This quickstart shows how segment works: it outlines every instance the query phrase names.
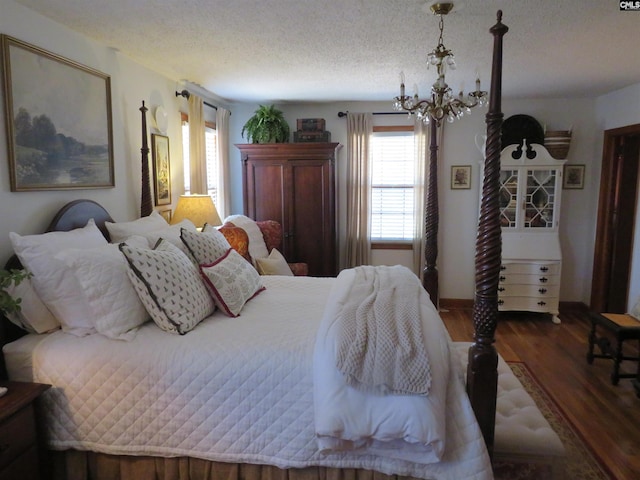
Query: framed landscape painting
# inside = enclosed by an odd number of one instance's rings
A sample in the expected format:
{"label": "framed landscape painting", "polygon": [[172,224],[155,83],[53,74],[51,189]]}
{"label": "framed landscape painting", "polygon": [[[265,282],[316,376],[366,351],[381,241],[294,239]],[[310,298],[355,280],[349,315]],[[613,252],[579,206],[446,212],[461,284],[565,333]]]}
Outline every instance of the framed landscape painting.
{"label": "framed landscape painting", "polygon": [[3,79],[11,191],[50,190],[105,188],[114,187],[112,125],[110,76],[6,35],[0,35],[3,67]]}

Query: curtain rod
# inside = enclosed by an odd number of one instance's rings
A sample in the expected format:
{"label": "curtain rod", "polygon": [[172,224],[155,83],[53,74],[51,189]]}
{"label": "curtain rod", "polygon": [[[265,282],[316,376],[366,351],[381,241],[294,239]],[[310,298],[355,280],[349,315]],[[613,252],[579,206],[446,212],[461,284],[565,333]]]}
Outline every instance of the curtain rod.
{"label": "curtain rod", "polygon": [[[372,115],[407,115],[407,112],[372,112]],[[342,112],[338,112],[338,117],[343,118],[341,117],[346,117],[349,112],[348,111],[344,112],[340,111]]]}
{"label": "curtain rod", "polygon": [[[176,91],[175,94],[176,97],[181,96],[187,99],[189,99],[190,95],[191,95],[189,91],[185,89],[185,90],[180,91]],[[218,109],[218,107],[203,100],[203,104],[212,108],[216,110]]]}

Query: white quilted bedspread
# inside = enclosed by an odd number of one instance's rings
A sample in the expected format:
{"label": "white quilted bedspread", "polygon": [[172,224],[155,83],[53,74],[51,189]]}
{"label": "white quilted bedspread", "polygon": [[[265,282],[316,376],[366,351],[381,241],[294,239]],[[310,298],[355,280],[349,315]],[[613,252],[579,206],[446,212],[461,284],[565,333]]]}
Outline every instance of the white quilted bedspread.
{"label": "white quilted bedspread", "polygon": [[34,380],[54,385],[43,397],[47,416],[47,440],[50,448],[62,450],[70,448],[116,454],[169,456],[190,456],[219,461],[272,464],[282,468],[314,465],[363,468],[423,478],[452,479],[491,479],[492,475],[487,453],[464,390],[461,368],[456,368],[449,386],[446,451],[442,462],[426,465],[417,462],[346,453],[320,455],[315,435],[312,369],[315,336],[333,280],[297,277],[263,277],[267,289],[248,303],[238,318],[229,318],[217,311],[184,337],[164,332],[151,323],[145,324],[131,342],[109,340],[99,334],[80,338],[59,332],[50,335],[35,348],[33,358]]}

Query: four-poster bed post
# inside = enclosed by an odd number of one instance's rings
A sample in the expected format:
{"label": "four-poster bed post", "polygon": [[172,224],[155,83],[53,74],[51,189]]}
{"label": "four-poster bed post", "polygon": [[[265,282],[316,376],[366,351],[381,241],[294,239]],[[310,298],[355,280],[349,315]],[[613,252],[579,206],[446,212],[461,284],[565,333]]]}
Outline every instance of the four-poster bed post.
{"label": "four-poster bed post", "polygon": [[502,11],[497,12],[497,22],[490,30],[494,37],[489,109],[486,115],[487,133],[482,197],[476,243],[475,270],[475,294],[473,310],[474,334],[474,344],[470,347],[467,374],[467,391],[474,411],[482,432],[490,455],[493,450],[498,375],[497,370],[498,357],[494,346],[498,312],[498,287],[501,259],[501,230],[499,218],[499,187],[502,114],[501,107],[502,73],[502,40],[509,28],[501,23]]}
{"label": "four-poster bed post", "polygon": [[150,215],[153,210],[153,205],[150,185],[149,162],[149,150],[147,136],[146,112],[148,111],[144,101],[142,101],[142,105],[139,110],[141,111],[142,131],[141,164],[142,171],[141,180],[141,197],[140,216],[143,217]]}
{"label": "four-poster bed post", "polygon": [[439,303],[439,293],[437,265],[438,247],[437,243],[438,239],[439,214],[438,193],[438,180],[437,176],[438,164],[438,146],[437,142],[438,124],[437,120],[432,120],[430,124],[430,152],[425,211],[425,266],[423,272],[423,286],[429,295],[432,302],[438,309]]}

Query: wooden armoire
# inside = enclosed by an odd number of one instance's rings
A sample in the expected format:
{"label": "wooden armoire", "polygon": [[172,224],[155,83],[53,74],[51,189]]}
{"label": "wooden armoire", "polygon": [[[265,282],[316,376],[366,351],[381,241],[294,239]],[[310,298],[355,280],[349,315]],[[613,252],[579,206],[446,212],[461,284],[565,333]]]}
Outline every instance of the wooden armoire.
{"label": "wooden armoire", "polygon": [[335,276],[337,272],[336,178],[335,173],[337,153],[341,145],[337,143],[280,143],[276,144],[236,144],[241,153],[243,180],[244,215],[259,221],[271,219],[281,223],[283,230],[283,254],[289,262],[307,262],[310,276]]}

